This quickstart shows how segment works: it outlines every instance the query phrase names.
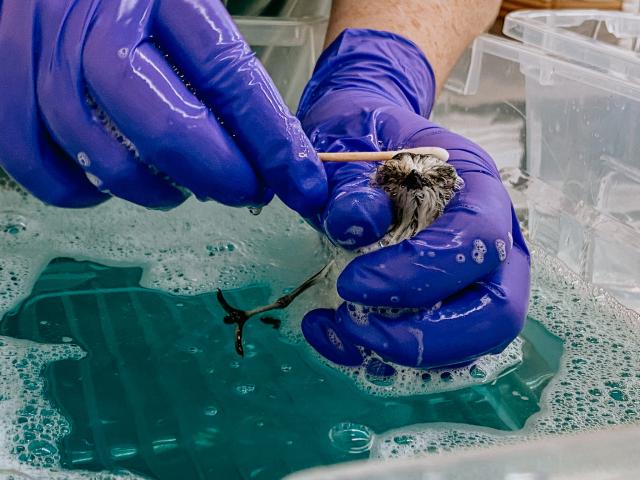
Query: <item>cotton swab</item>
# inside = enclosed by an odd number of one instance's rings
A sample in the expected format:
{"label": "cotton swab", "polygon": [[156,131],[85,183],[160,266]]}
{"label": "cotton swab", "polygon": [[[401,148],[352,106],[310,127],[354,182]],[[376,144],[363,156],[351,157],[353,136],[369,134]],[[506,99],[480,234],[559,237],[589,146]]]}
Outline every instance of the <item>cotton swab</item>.
{"label": "cotton swab", "polygon": [[416,147],[418,148],[405,149],[392,151],[372,152],[322,152],[317,154],[320,160],[326,162],[346,162],[363,161],[367,162],[374,161],[387,161],[392,159],[397,155],[405,153],[415,155],[428,155],[433,156],[446,163],[449,158],[449,154],[447,150],[439,147]]}

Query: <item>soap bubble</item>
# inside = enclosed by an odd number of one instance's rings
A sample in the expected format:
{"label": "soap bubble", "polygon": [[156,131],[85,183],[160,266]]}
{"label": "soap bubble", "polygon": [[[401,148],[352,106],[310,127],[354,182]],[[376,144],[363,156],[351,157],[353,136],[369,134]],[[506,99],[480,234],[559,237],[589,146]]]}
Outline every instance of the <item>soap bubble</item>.
{"label": "soap bubble", "polygon": [[372,445],[374,437],[373,433],[367,426],[356,423],[344,422],[333,426],[328,433],[332,445],[342,451],[354,454],[362,453],[368,451]]}
{"label": "soap bubble", "polygon": [[88,155],[84,152],[79,152],[77,155],[77,159],[79,164],[83,167],[88,167],[91,165],[91,161]]}

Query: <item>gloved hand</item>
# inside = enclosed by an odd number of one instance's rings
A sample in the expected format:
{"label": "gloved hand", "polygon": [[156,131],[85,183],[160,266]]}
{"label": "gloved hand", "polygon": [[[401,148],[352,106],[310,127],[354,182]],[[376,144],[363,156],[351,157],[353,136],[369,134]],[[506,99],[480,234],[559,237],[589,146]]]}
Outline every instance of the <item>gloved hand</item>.
{"label": "gloved hand", "polygon": [[[525,318],[529,292],[529,255],[509,199],[491,157],[477,145],[428,121],[435,95],[435,81],[430,65],[416,45],[394,34],[368,30],[347,30],[324,52],[303,95],[298,114],[304,128],[318,151],[370,151],[432,146],[448,149],[451,163],[466,184],[449,203],[442,216],[415,237],[355,258],[340,275],[336,288],[345,302],[336,311],[325,309],[308,312],[302,323],[303,333],[312,346],[333,362],[352,366],[363,362],[359,346],[377,353],[389,361],[408,366],[427,368],[467,363],[484,354],[500,352],[519,334]],[[379,241],[393,222],[392,205],[387,195],[370,183],[377,164],[364,163],[326,164],[331,197],[324,211],[312,220],[336,244],[353,249]]]}
{"label": "gloved hand", "polygon": [[184,187],[203,200],[212,199],[234,206],[258,206],[270,201],[272,189],[291,207],[306,216],[326,202],[327,189],[325,173],[297,119],[291,115],[263,67],[257,61],[219,0],[2,0],[0,4],[0,166],[37,197],[50,204],[67,207],[91,206],[105,200],[111,194],[151,208],[173,208],[185,199]]}

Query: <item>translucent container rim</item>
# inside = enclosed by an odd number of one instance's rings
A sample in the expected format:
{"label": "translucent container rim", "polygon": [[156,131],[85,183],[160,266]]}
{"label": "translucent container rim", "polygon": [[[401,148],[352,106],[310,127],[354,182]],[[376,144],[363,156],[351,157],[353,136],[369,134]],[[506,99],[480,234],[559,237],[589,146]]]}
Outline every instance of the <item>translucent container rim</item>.
{"label": "translucent container rim", "polygon": [[[599,70],[634,79],[640,79],[640,41],[636,39],[640,36],[640,15],[628,12],[596,10],[569,10],[527,10],[512,12],[505,18],[503,33],[507,36],[526,44],[570,61],[588,65]],[[622,39],[632,37],[636,40],[632,50],[609,44],[566,30],[567,27],[576,27],[589,20],[593,20],[605,22],[609,31],[617,37]]]}
{"label": "translucent container rim", "polygon": [[320,24],[328,21],[329,16],[318,15],[320,16],[296,17],[271,17],[249,16],[232,16],[232,18],[236,24],[241,25],[255,26],[274,27],[274,26],[280,28],[305,26],[309,25]]}
{"label": "translucent container rim", "polygon": [[[233,20],[239,28],[248,43],[255,46],[282,47],[304,47],[309,44],[311,36],[316,36],[327,26],[329,16],[319,15],[304,17],[264,17],[232,16]],[[317,37],[312,43],[313,49],[321,39]]]}
{"label": "translucent container rim", "polygon": [[[447,89],[460,94],[467,95],[474,94],[478,87],[481,75],[483,54],[488,54],[511,61],[519,65],[522,73],[526,76],[534,79],[542,85],[552,85],[557,77],[566,79],[610,93],[623,96],[635,101],[640,101],[640,82],[632,80],[625,76],[612,74],[598,69],[553,56],[543,50],[508,39],[489,34],[485,34],[476,38],[470,49],[471,53],[467,73],[463,81],[456,79],[451,80],[446,84]],[[456,76],[461,74],[457,71]]]}
{"label": "translucent container rim", "polygon": [[[545,437],[530,442],[496,446],[415,458],[403,458],[388,460],[363,460],[305,470],[287,476],[284,480],[344,480],[424,478],[452,479],[457,478],[474,478],[478,480],[520,478],[519,471],[523,478],[539,478],[530,473],[535,472],[543,474],[540,478],[559,479],[579,478],[592,480],[605,478],[633,478],[640,473],[640,463],[631,460],[640,456],[640,425],[634,424],[617,426],[599,430]],[[609,473],[631,474],[635,476],[605,476]],[[474,472],[467,477],[462,472]]]}

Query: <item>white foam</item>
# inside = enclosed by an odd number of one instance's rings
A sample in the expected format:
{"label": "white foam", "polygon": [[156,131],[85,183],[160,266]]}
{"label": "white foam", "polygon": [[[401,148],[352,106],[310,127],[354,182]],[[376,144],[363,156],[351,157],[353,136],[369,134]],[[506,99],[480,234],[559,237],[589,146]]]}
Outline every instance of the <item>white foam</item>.
{"label": "white foam", "polygon": [[496,249],[498,253],[499,259],[502,263],[506,258],[507,256],[506,249],[506,245],[503,239],[496,239],[495,243]]}
{"label": "white foam", "polygon": [[[171,212],[152,211],[115,199],[92,209],[74,210],[48,207],[24,193],[11,182],[0,178],[0,318],[29,294],[38,275],[49,261],[56,257],[71,257],[117,266],[144,266],[142,285],[173,293],[193,295],[214,291],[216,287],[235,288],[257,283],[270,285],[274,299],[322,268],[331,255],[320,235],[279,202],[274,202],[256,219],[245,209],[234,209],[211,203],[205,205],[192,198]],[[80,358],[82,351],[69,343],[58,345],[42,345],[3,338],[4,345],[0,347],[0,478],[15,477],[68,479],[88,477],[98,479],[134,477],[127,474],[118,475],[103,473],[61,472],[58,451],[46,456],[48,445],[40,444],[41,457],[28,459],[32,466],[20,461],[18,447],[29,446],[18,413],[28,405],[37,405],[37,413],[28,418],[27,426],[39,423],[43,409],[52,410],[47,444],[53,446],[70,428],[61,415],[50,406],[43,396],[41,370],[46,363],[65,358]],[[296,341],[302,339],[298,322],[311,306],[332,306],[335,302],[335,277],[324,281],[323,286],[311,289],[289,307],[281,331]],[[240,386],[238,393],[250,394],[250,386]],[[35,388],[29,391],[24,388],[25,377]]]}
{"label": "white foam", "polygon": [[73,472],[63,471],[59,468],[60,454],[56,445],[70,430],[69,422],[45,399],[43,392],[44,382],[42,370],[48,363],[65,359],[81,359],[85,353],[77,346],[68,344],[60,345],[48,345],[0,336],[0,478],[42,478],[63,480],[89,477],[97,479],[140,478],[126,473],[116,474],[77,471]]}
{"label": "white foam", "polygon": [[354,236],[360,237],[362,236],[364,232],[364,228],[360,226],[352,226],[347,229],[347,233],[348,233]]}
{"label": "white foam", "polygon": [[487,250],[486,246],[482,240],[476,239],[473,243],[472,259],[479,264],[483,263],[485,254]]}
{"label": "white foam", "polygon": [[102,181],[96,176],[95,175],[85,171],[85,175],[91,184],[98,188],[102,186]]}
{"label": "white foam", "polygon": [[[233,288],[261,281],[272,286],[274,296],[294,286],[324,266],[330,257],[329,250],[315,231],[279,202],[273,202],[257,220],[246,209],[235,209],[212,203],[203,204],[192,198],[178,208],[169,212],[152,211],[115,199],[92,209],[71,210],[48,207],[14,189],[0,188],[0,244],[2,248],[0,259],[0,316],[28,294],[36,276],[51,258],[60,257],[94,260],[109,265],[143,265],[142,285],[178,294],[196,294],[214,291],[216,287]],[[18,232],[8,233],[4,229],[19,222]],[[305,296],[307,303],[318,294],[315,288],[313,295]]]}
{"label": "white foam", "polygon": [[[321,268],[331,255],[317,233],[279,203],[266,208],[257,222],[247,211],[190,201],[170,212],[153,212],[116,199],[90,210],[66,210],[47,207],[0,179],[0,316],[28,294],[37,275],[51,258],[62,256],[93,260],[110,265],[144,265],[142,285],[180,294],[197,294],[211,291],[218,287],[233,288],[256,282],[271,284],[274,298]],[[495,443],[505,443],[575,430],[583,430],[632,421],[640,406],[640,391],[637,367],[640,362],[638,317],[598,290],[585,285],[578,278],[537,251],[533,257],[534,273],[531,314],[567,344],[561,370],[543,393],[543,410],[530,419],[523,431],[507,433],[457,425],[417,426],[376,436],[371,456],[383,458]],[[450,372],[454,382],[432,374],[429,382],[422,381],[423,371],[410,371],[394,365],[396,373],[391,389],[385,381],[372,383],[364,368],[346,371],[363,390],[380,395],[414,394],[460,387],[464,382],[489,382],[520,357],[518,342],[513,344],[498,358],[479,359],[478,365],[487,373],[483,378],[472,377],[468,368]],[[54,474],[20,464],[15,453],[21,437],[14,441],[18,411],[27,397],[21,396],[20,370],[10,361],[0,360],[0,389],[9,386],[8,399],[0,401],[0,464],[9,471],[15,469],[38,478],[80,478],[82,473],[59,473],[54,453]],[[38,376],[43,364],[82,353],[70,344],[51,346],[5,339],[2,352],[15,352],[13,359],[34,351],[35,359],[21,370],[37,383],[31,399],[45,409]],[[288,308],[288,321],[284,322],[282,332],[297,340],[302,337],[297,323],[312,306],[331,306],[336,300],[331,277],[319,288],[312,289]],[[56,413],[55,434],[61,436],[67,427],[63,418]],[[412,441],[394,442],[394,435],[412,435]],[[92,474],[94,478],[116,478],[108,474]]]}
{"label": "white foam", "polygon": [[[329,365],[336,368],[352,378],[358,388],[370,394],[385,397],[398,397],[433,393],[457,390],[475,385],[492,383],[504,373],[516,365],[522,362],[522,340],[518,338],[500,354],[483,356],[467,366],[457,368],[419,369],[398,365],[392,362],[386,361],[373,352],[360,351],[365,360],[362,366],[353,367]],[[377,375],[370,369],[371,364],[378,370],[389,368],[396,372],[391,375]],[[418,355],[422,355],[423,351],[418,351]]]}
{"label": "white foam", "polygon": [[88,155],[84,152],[79,152],[77,155],[77,159],[79,164],[84,167],[88,167],[91,165],[91,161]]}

